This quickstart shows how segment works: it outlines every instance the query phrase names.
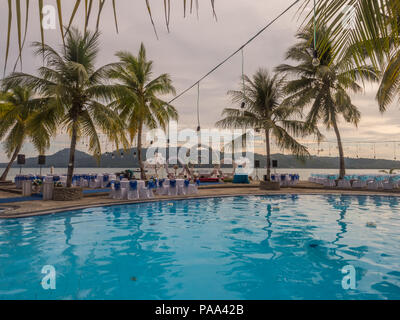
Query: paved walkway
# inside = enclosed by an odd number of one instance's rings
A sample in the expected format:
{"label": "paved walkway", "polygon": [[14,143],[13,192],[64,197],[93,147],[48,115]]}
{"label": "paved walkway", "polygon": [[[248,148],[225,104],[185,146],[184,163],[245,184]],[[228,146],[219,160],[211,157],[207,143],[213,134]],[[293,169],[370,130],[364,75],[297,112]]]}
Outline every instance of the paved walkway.
{"label": "paved walkway", "polygon": [[361,195],[371,195],[378,194],[382,196],[400,196],[400,192],[396,194],[383,192],[335,190],[304,188],[285,188],[278,191],[262,191],[256,186],[250,186],[243,188],[232,187],[226,188],[219,187],[217,188],[200,189],[198,195],[194,196],[181,196],[177,197],[157,196],[153,199],[149,200],[137,200],[133,201],[123,200],[124,201],[110,199],[105,195],[101,195],[89,197],[85,197],[81,200],[64,202],[54,201],[30,201],[14,203],[7,205],[0,205],[0,218],[14,218],[25,217],[48,214],[71,210],[87,208],[87,207],[104,206],[117,204],[121,204],[145,202],[151,201],[184,199],[210,197],[226,196],[247,195],[287,194],[338,194]]}

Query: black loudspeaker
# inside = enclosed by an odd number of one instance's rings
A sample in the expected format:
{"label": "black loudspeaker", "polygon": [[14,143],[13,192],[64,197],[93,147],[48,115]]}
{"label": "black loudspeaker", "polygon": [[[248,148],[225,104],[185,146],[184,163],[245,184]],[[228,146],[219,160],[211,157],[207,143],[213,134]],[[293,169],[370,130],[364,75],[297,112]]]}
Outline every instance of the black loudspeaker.
{"label": "black loudspeaker", "polygon": [[46,156],[44,155],[39,155],[38,160],[38,165],[45,165],[46,160]]}
{"label": "black loudspeaker", "polygon": [[254,163],[255,168],[260,168],[260,160],[255,160],[255,165]]}
{"label": "black loudspeaker", "polygon": [[272,167],[274,168],[278,168],[278,160],[272,160]]}
{"label": "black loudspeaker", "polygon": [[19,154],[17,157],[17,164],[20,165],[25,165],[25,155],[23,154]]}

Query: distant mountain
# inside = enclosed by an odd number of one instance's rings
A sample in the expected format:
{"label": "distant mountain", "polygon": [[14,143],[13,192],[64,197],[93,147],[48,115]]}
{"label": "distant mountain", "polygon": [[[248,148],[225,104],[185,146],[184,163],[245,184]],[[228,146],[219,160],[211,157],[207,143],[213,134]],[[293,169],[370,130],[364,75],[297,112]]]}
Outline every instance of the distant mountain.
{"label": "distant mountain", "polygon": [[[92,156],[84,152],[77,150],[75,155],[76,167],[85,168],[93,168],[97,167],[112,168],[137,168],[138,164],[137,155],[135,157],[136,147],[125,152],[119,151],[114,151],[114,159],[111,153],[105,153],[101,155],[100,163],[98,164]],[[339,161],[337,157],[321,157],[313,156],[304,162],[302,162],[291,155],[273,154],[271,159],[278,160],[279,168],[315,168],[334,169],[338,168]],[[400,168],[400,161],[395,161],[383,159],[351,158],[346,158],[345,161],[347,169],[379,169]],[[45,167],[65,168],[68,164],[69,158],[69,149],[64,149],[46,157],[46,163]],[[34,168],[39,167],[37,157],[26,158],[26,163],[24,167],[30,167]],[[261,169],[266,167],[266,159],[265,155],[255,153],[255,160],[260,160]],[[7,163],[0,163],[0,167],[5,167]],[[143,155],[146,155],[147,149],[143,149]],[[203,165],[200,167],[209,167],[213,165]],[[19,167],[15,162],[13,167]],[[211,148],[209,151],[211,160]],[[230,167],[228,164],[224,167]]]}

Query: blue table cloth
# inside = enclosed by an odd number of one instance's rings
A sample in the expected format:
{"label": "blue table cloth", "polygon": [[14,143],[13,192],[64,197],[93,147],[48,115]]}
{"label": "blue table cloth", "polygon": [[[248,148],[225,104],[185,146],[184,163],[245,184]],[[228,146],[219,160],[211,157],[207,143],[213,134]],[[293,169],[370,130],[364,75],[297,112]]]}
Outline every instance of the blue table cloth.
{"label": "blue table cloth", "polygon": [[248,184],[250,183],[249,179],[248,174],[235,174],[234,176],[233,183],[243,183]]}

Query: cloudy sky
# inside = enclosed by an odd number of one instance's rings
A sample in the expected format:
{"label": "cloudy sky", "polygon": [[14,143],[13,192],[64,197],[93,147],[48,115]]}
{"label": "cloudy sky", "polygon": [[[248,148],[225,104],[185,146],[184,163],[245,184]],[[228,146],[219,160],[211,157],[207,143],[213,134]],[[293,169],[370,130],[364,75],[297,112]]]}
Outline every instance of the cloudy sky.
{"label": "cloudy sky", "polygon": [[[146,45],[149,58],[155,61],[154,74],[166,72],[170,74],[178,92],[185,89],[250,38],[254,34],[293,2],[293,0],[216,0],[216,6],[218,21],[213,18],[209,0],[200,0],[199,19],[194,14],[184,19],[182,1],[172,1],[170,33],[167,32],[164,21],[164,14],[161,1],[153,1],[153,13],[157,28],[159,40],[155,35],[147,13],[144,1],[118,0],[118,12],[119,34],[116,34],[112,12],[111,1],[107,1],[101,23],[102,39],[101,51],[98,61],[99,66],[116,60],[114,55],[117,50],[126,50],[136,53],[142,41]],[[375,99],[376,85],[367,85],[365,94],[354,96],[353,101],[362,111],[362,120],[357,129],[342,123],[340,124],[343,140],[350,142],[345,145],[350,156],[357,155],[357,145],[353,141],[387,141],[400,140],[400,111],[396,105],[383,115],[379,113]],[[284,52],[295,42],[295,34],[301,24],[295,7],[245,49],[245,73],[251,75],[260,67],[271,69],[284,61]],[[230,105],[226,92],[238,87],[241,73],[241,57],[240,53],[202,82],[200,95],[201,123],[202,127],[213,127],[215,122],[220,119],[221,111]],[[31,9],[26,48],[23,54],[23,72],[34,73],[42,59],[33,57],[28,43],[40,39],[38,19],[38,10],[35,2]],[[179,128],[196,128],[196,89],[193,89],[174,103],[180,114]],[[3,43],[0,47],[0,58],[4,60],[7,24],[7,2],[3,0],[0,3],[0,35]],[[395,143],[382,143],[375,144],[375,152],[378,157],[393,158]],[[60,36],[58,27],[54,30],[46,30],[45,34],[46,42],[54,47],[60,45]],[[60,135],[53,142],[49,154],[61,149],[68,147],[68,138],[64,135]],[[17,41],[15,35],[16,23],[14,22],[9,68],[13,66],[17,53]],[[374,144],[359,144],[358,149],[359,156],[373,156]],[[62,2],[67,16],[72,10],[71,0]],[[83,26],[83,6],[74,24]],[[27,143],[23,151],[28,155],[36,154]],[[324,132],[327,140],[335,141],[333,132]],[[328,144],[324,144],[322,154],[328,155]],[[0,157],[1,163],[7,159],[1,152]],[[44,4],[55,4],[54,0],[47,0]],[[316,146],[310,150],[314,153],[318,150]],[[332,143],[332,156],[336,152]],[[400,142],[395,146],[400,151]],[[92,17],[92,28],[96,22]],[[84,144],[79,147],[84,151]]]}

